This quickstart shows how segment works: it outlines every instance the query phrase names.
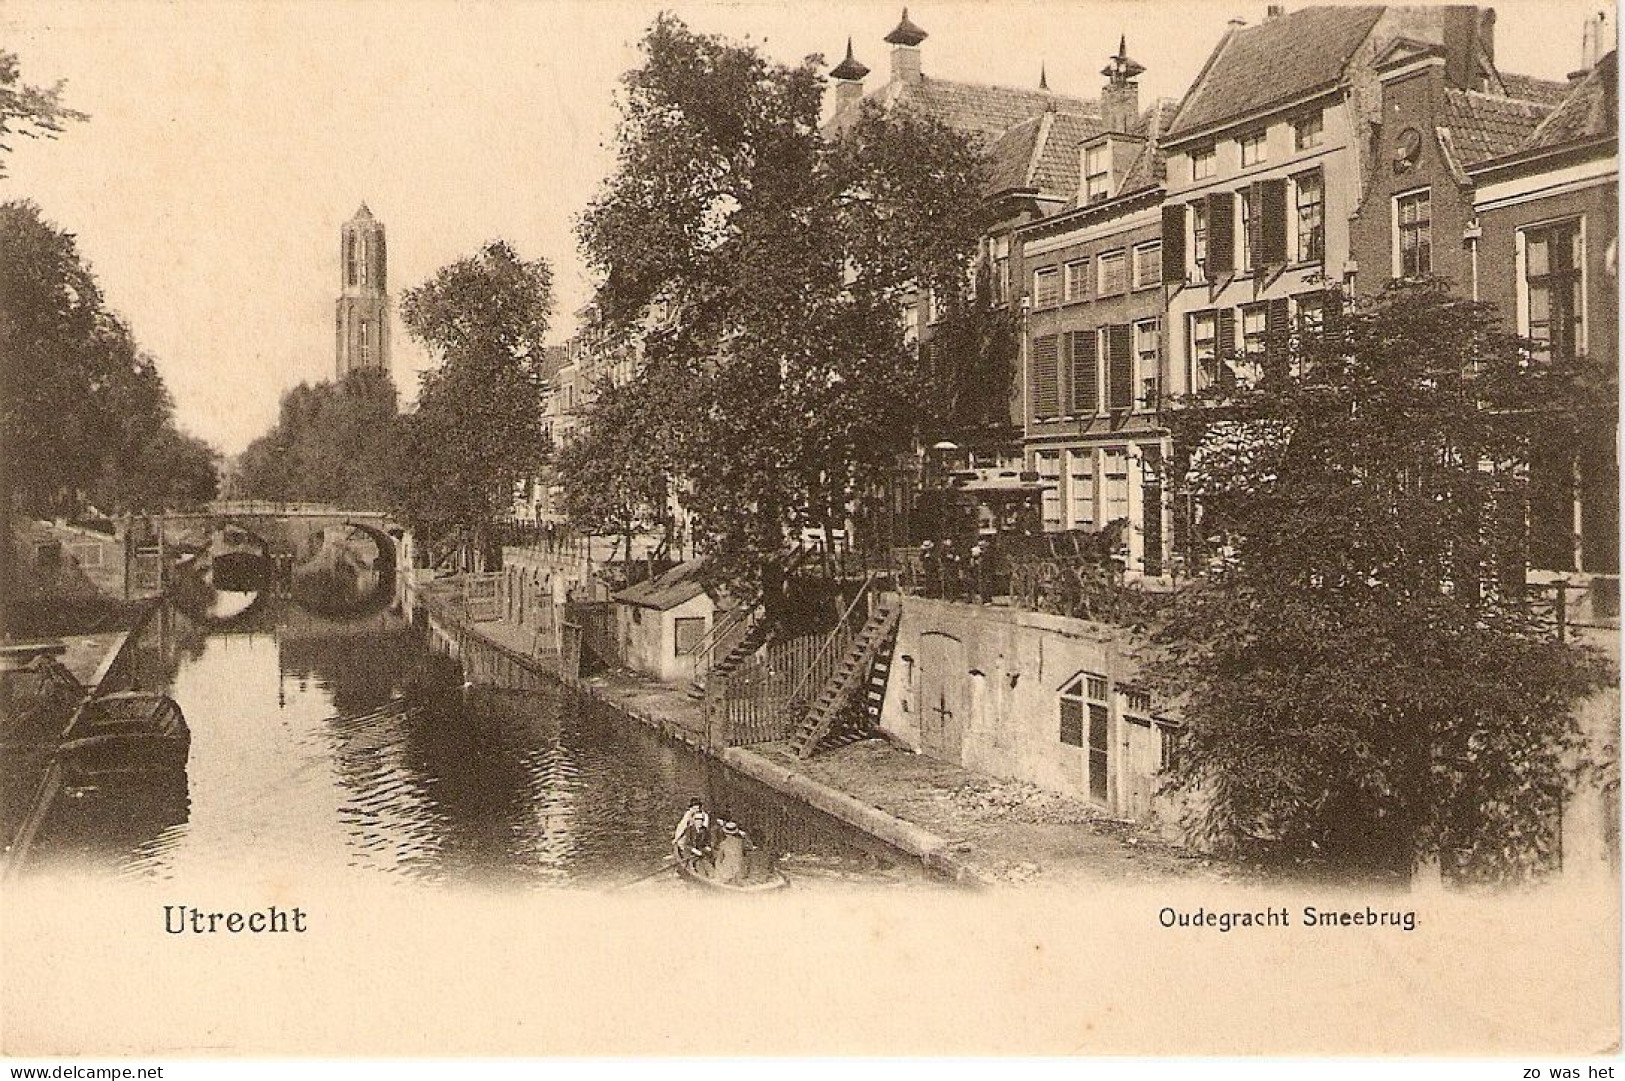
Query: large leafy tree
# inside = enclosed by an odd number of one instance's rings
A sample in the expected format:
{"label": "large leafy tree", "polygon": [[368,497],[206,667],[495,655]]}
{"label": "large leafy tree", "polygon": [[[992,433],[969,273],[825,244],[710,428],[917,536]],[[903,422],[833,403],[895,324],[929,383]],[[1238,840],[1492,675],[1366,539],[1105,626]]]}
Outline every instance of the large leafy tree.
{"label": "large leafy tree", "polygon": [[251,443],[238,460],[238,489],[244,497],[288,501],[324,501],[351,507],[378,507],[386,504],[392,458],[391,444],[397,412],[397,393],[387,372],[357,368],[337,383],[302,384],[283,394],[277,426]]}
{"label": "large leafy tree", "polygon": [[[616,408],[588,414],[579,455],[665,463],[716,570],[731,579],[755,582],[771,597],[787,535],[802,528],[839,526],[854,496],[877,483],[929,422],[928,370],[904,332],[904,310],[922,288],[934,288],[958,311],[976,241],[982,171],[979,156],[961,137],[926,119],[868,111],[834,140],[819,129],[822,88],[818,57],[790,67],[767,59],[754,48],[695,33],[670,15],[658,18],[642,41],[645,63],[625,76],[617,169],[579,224],[584,253],[603,278],[597,305],[610,341],[638,342],[644,360],[640,379],[659,391],[641,394],[640,420],[628,428]],[[616,498],[613,482],[578,502],[591,507]],[[565,485],[601,486],[608,477],[565,473]]]}
{"label": "large leafy tree", "polygon": [[402,294],[401,313],[408,330],[440,358],[437,366],[423,373],[416,410],[401,417],[393,443],[392,502],[399,513],[434,536],[457,540],[477,565],[485,548],[489,526],[510,509],[516,484],[536,473],[548,454],[543,431],[543,345],[552,307],[552,274],[545,260],[524,261],[506,242],[494,241],[474,255],[440,269],[432,279]]}
{"label": "large leafy tree", "polygon": [[1300,340],[1250,388],[1228,387],[1176,415],[1177,432],[1204,515],[1202,532],[1226,538],[1207,580],[1184,592],[1161,636],[1165,652],[1155,671],[1169,692],[1182,694],[1187,726],[1170,783],[1188,795],[1197,834],[1223,846],[1267,839],[1279,853],[1400,872],[1435,859],[1453,876],[1507,878],[1529,873],[1552,855],[1554,814],[1584,754],[1570,707],[1600,676],[1595,657],[1555,642],[1524,590],[1524,474],[1532,448],[1581,431],[1608,403],[1590,393],[1579,367],[1532,358],[1520,341],[1500,331],[1494,311],[1429,284],[1401,286]]}
{"label": "large leafy tree", "polygon": [[[152,358],[140,350],[127,325],[107,307],[95,277],[80,255],[74,237],[46,222],[33,202],[9,202],[0,209],[0,339],[0,459],[3,463],[7,505],[32,514],[72,514],[89,498],[106,511],[159,509],[177,502],[193,502],[213,485],[213,451],[176,431],[172,400]],[[175,453],[188,462],[188,476],[172,489],[167,473]]]}

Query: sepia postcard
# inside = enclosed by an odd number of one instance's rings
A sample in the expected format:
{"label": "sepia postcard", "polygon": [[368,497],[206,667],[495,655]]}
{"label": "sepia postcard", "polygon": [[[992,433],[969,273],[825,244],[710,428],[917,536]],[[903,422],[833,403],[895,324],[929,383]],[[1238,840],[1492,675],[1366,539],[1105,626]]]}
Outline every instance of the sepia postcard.
{"label": "sepia postcard", "polygon": [[11,1],[0,7],[0,842],[0,1054],[11,1060],[641,1056],[1618,1056],[1620,1035],[1618,104],[1615,9],[1590,1],[1369,5],[1203,0],[669,0]]}

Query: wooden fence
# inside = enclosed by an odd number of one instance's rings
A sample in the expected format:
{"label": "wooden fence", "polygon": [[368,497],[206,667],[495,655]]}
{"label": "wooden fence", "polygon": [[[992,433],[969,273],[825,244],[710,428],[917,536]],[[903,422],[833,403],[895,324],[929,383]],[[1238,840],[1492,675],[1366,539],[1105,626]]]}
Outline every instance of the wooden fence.
{"label": "wooden fence", "polygon": [[461,576],[463,615],[471,621],[491,621],[501,619],[503,614],[502,577],[500,572],[472,573]]}
{"label": "wooden fence", "polygon": [[762,654],[741,664],[726,676],[720,691],[719,709],[726,722],[727,744],[732,745],[758,743],[787,738],[806,709],[808,695],[821,689],[824,680],[808,677],[809,670],[818,656],[827,636],[817,634],[777,640],[769,644]]}

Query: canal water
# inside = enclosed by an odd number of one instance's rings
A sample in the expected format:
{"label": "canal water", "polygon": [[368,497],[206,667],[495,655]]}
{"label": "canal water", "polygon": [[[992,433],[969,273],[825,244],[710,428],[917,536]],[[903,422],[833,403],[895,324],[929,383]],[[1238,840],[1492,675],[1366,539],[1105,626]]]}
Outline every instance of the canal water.
{"label": "canal water", "polygon": [[72,869],[179,882],[196,875],[355,875],[452,885],[683,888],[672,871],[650,875],[666,863],[675,824],[692,795],[743,824],[799,887],[836,888],[913,884],[925,876],[913,860],[551,681],[528,673],[506,688],[472,682],[491,660],[467,653],[458,661],[429,649],[421,632],[389,612],[342,621],[317,617],[288,601],[270,599],[222,624],[173,613],[151,624],[141,648],[143,689],[166,688],[183,710],[193,734],[184,792],[64,790],[28,856],[29,872]]}

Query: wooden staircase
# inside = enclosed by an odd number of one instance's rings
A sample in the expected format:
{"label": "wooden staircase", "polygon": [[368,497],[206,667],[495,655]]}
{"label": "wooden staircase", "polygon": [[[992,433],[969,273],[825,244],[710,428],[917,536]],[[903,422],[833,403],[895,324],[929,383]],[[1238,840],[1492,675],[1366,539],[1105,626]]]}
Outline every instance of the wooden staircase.
{"label": "wooden staircase", "polygon": [[808,758],[830,734],[835,724],[860,690],[865,691],[861,707],[865,715],[878,718],[880,705],[884,697],[886,672],[889,667],[891,650],[900,615],[900,607],[877,604],[792,735],[791,744],[799,758]]}
{"label": "wooden staircase", "polygon": [[741,621],[755,620],[744,629],[744,633],[704,672],[696,676],[689,684],[685,693],[691,700],[702,701],[706,698],[708,684],[719,677],[724,679],[750,656],[754,655],[767,640],[771,628],[768,620],[753,608],[741,614]]}

